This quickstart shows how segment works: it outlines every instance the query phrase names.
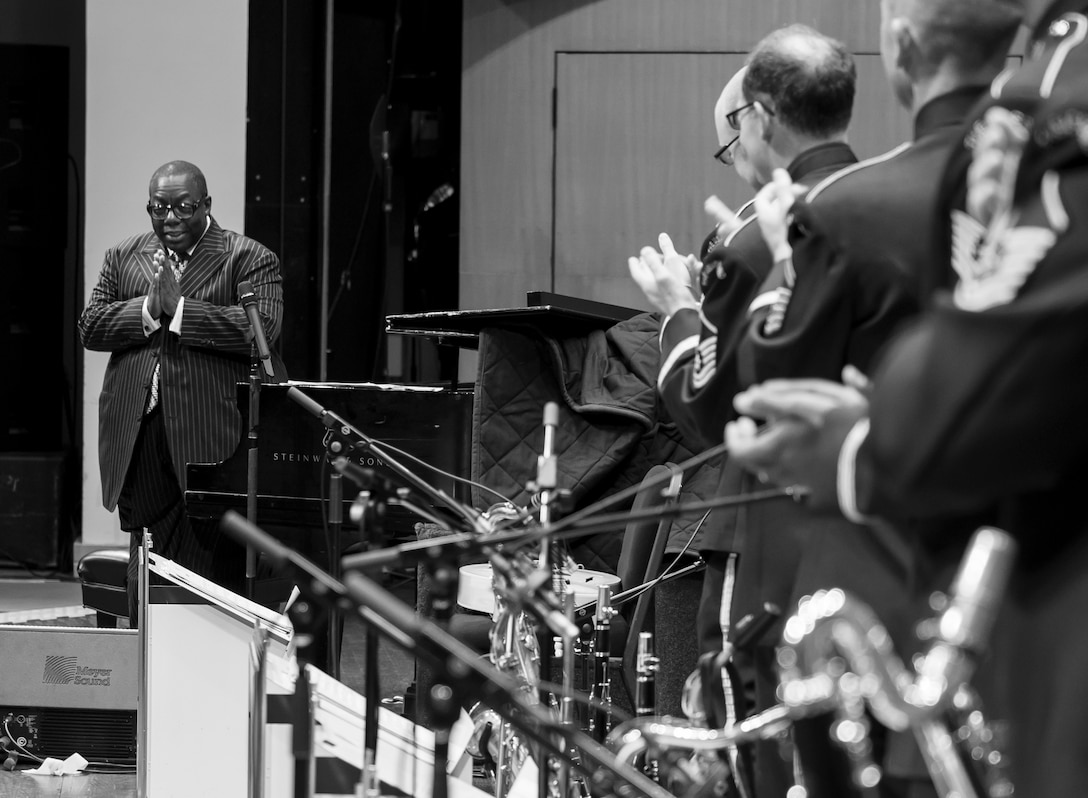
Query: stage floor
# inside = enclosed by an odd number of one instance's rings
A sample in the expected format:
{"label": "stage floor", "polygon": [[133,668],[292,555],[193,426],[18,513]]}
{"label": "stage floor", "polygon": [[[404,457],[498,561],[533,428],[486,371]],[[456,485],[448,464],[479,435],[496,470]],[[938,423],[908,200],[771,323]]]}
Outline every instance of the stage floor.
{"label": "stage floor", "polygon": [[78,796],[82,798],[136,798],[136,774],[96,774],[61,776],[46,776],[32,775],[17,771],[13,772],[0,771],[0,797],[5,798],[66,798]]}

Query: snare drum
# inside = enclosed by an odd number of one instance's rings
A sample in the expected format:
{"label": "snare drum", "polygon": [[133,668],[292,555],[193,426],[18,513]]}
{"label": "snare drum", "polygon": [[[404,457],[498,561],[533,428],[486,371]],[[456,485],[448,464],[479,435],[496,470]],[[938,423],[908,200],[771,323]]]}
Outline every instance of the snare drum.
{"label": "snare drum", "polygon": [[[493,570],[490,563],[464,565],[460,569],[457,602],[463,608],[493,615],[495,611],[495,592],[492,584]],[[576,608],[595,603],[598,595],[598,588],[603,585],[617,589],[620,579],[618,575],[586,569],[576,569],[564,575],[565,589],[574,595]]]}

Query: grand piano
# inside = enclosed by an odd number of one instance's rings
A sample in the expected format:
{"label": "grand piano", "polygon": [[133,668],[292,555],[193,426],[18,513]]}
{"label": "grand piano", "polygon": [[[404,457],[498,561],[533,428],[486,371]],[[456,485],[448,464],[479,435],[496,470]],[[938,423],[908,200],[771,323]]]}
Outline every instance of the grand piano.
{"label": "grand piano", "polygon": [[[400,449],[449,474],[465,477],[469,474],[473,391],[434,387],[365,383],[297,383],[261,385],[258,395],[256,525],[325,566],[329,551],[322,533],[329,515],[330,475],[335,474],[324,441],[326,427],[287,394],[292,386],[376,441]],[[244,419],[243,434],[234,453],[222,463],[188,464],[185,499],[188,511],[193,517],[219,519],[228,508],[246,516],[249,487],[250,386],[238,383],[238,404]],[[388,540],[414,538],[414,525],[420,518],[397,507],[389,507],[383,536]],[[455,499],[467,500],[468,489],[450,477],[430,471],[405,457],[397,460]],[[351,523],[349,509],[359,490],[348,478],[342,478],[343,545],[358,541],[357,528]],[[395,475],[381,458],[361,447],[349,454],[351,461],[395,480]]]}
{"label": "grand piano", "polygon": [[[329,533],[331,477],[340,473],[330,464],[338,456],[325,448],[326,426],[287,394],[292,386],[375,441],[399,449],[453,476],[469,475],[473,391],[390,384],[296,383],[261,385],[257,398],[256,452],[256,526],[335,575],[339,573],[339,557],[354,544],[375,542],[369,529],[365,542],[359,528],[350,521],[350,509],[359,491],[349,478],[340,477],[342,527],[339,535]],[[221,463],[190,463],[187,468],[186,507],[192,517],[218,520],[229,508],[246,517],[249,494],[250,426],[250,385],[239,382],[236,395],[243,418],[243,433],[233,454]],[[339,677],[339,645],[343,624],[341,617],[335,624],[320,620],[314,631],[313,659],[334,677]],[[288,598],[293,576],[266,569],[259,561],[252,599],[271,606]],[[389,506],[381,533],[385,544],[415,538],[416,515],[395,506]],[[467,500],[468,489],[450,477],[427,469],[407,458],[396,455],[398,462],[457,500]],[[346,455],[356,464],[399,483],[397,476],[380,457],[362,447]]]}
{"label": "grand piano", "polygon": [[[302,533],[312,539],[312,529],[322,529],[328,488],[323,425],[286,395],[292,385],[372,438],[400,448],[442,470],[465,478],[470,475],[473,407],[473,390],[377,383],[295,383],[262,385],[259,396],[257,524],[280,536]],[[527,307],[388,315],[387,333],[435,340],[458,347],[475,348],[478,334],[484,327],[524,326],[571,335],[608,327],[639,312],[633,309],[535,290],[527,295]],[[188,465],[186,502],[189,512],[196,517],[218,518],[229,508],[246,515],[249,413],[249,385],[238,383],[238,405],[244,417],[243,434],[233,455],[221,463]],[[391,507],[386,534],[390,537],[414,537],[415,517]],[[420,471],[421,476],[453,497],[467,502],[469,495],[467,487],[446,477]],[[363,453],[356,453],[357,464],[382,470],[384,464]],[[348,510],[356,491],[345,483],[343,519],[349,518]]]}

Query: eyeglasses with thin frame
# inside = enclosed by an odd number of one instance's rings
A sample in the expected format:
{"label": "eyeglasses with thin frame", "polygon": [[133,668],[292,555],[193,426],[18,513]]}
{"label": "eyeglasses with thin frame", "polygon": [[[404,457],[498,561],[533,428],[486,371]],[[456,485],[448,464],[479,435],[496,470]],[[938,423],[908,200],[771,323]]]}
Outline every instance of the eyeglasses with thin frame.
{"label": "eyeglasses with thin frame", "polygon": [[186,220],[192,217],[198,208],[206,202],[207,198],[206,196],[194,203],[186,202],[182,202],[175,205],[149,202],[146,207],[147,211],[152,218],[156,220],[165,220],[172,210],[177,219],[182,220]]}

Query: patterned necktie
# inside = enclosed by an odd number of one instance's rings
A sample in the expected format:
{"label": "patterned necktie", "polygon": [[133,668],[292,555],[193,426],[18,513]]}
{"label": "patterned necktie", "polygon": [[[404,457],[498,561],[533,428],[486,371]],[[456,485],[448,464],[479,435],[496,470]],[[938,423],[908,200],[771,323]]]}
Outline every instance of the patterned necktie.
{"label": "patterned necktie", "polygon": [[[153,373],[149,396],[145,411],[145,415],[149,413],[157,406],[159,399],[160,364],[157,360]],[[174,274],[176,280],[180,283],[185,267],[189,258],[189,253],[171,253],[170,257],[170,261]]]}

